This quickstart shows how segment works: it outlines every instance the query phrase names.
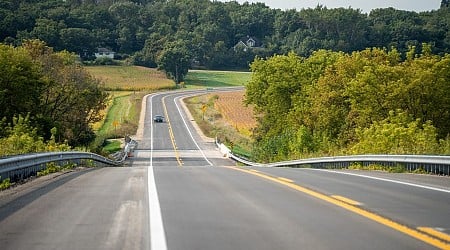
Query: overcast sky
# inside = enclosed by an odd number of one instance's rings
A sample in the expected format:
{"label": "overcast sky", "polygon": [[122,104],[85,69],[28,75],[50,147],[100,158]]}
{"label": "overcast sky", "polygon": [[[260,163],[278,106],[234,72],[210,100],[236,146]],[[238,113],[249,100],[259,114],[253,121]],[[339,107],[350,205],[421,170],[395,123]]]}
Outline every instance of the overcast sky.
{"label": "overcast sky", "polygon": [[[303,8],[313,8],[320,4],[325,6],[329,8],[337,8],[342,7],[346,8],[351,7],[355,9],[361,9],[363,12],[368,13],[375,8],[382,8],[393,7],[397,9],[414,11],[419,12],[432,10],[439,9],[441,0],[247,0],[248,2],[264,2],[268,6],[272,8],[287,9],[291,9],[295,8],[299,10]],[[242,3],[246,2],[246,0],[241,0],[237,0],[237,2]],[[230,1],[228,0],[221,0],[224,1]]]}

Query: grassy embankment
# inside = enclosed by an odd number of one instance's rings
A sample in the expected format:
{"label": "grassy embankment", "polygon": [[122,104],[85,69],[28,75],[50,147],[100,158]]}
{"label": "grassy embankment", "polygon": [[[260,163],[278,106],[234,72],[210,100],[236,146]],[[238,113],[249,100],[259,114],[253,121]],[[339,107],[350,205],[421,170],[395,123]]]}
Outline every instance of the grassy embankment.
{"label": "grassy embankment", "polygon": [[[242,103],[244,90],[230,93],[213,93],[186,99],[185,101],[191,113],[204,134],[209,137],[217,138],[229,146],[233,148],[233,152],[248,157],[250,156],[251,146],[251,129],[255,126],[255,122],[251,108],[247,107]],[[244,86],[251,78],[251,74],[246,72],[203,71],[190,71],[185,81],[188,88],[193,86],[197,88],[202,87],[210,88],[219,87]],[[202,109],[205,105],[206,109]]]}
{"label": "grassy embankment", "polygon": [[154,69],[134,66],[90,66],[86,68],[90,73],[104,84],[105,89],[109,91],[111,98],[107,109],[103,111],[105,115],[104,120],[94,125],[97,137],[91,148],[97,148],[103,145],[103,150],[107,153],[117,151],[120,147],[120,141],[110,140],[105,139],[118,138],[122,138],[127,135],[135,135],[138,124],[142,98],[146,94],[160,90],[176,88],[172,80],[166,78],[165,74]]}

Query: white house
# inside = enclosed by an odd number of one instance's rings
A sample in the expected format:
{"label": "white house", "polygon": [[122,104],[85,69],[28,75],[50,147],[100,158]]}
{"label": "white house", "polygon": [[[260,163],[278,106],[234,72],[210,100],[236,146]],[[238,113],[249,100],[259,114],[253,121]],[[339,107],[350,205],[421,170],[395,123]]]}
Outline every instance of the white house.
{"label": "white house", "polygon": [[114,59],[115,52],[109,49],[105,48],[98,48],[96,54],[95,52],[95,57],[98,58],[105,57],[109,58]]}

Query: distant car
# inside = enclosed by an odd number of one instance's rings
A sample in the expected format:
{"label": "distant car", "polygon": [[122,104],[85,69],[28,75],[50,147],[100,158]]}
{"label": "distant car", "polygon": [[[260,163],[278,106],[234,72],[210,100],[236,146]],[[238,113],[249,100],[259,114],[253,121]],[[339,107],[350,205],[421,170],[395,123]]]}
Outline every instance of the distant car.
{"label": "distant car", "polygon": [[160,115],[156,115],[153,120],[155,121],[153,122],[159,123],[163,123],[164,121],[164,117]]}

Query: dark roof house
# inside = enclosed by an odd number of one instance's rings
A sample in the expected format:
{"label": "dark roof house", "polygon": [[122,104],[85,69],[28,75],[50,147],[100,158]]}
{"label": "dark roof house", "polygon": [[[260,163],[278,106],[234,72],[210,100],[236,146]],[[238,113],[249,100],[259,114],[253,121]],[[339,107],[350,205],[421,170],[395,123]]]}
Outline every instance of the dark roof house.
{"label": "dark roof house", "polygon": [[257,48],[261,47],[261,44],[259,40],[255,38],[250,36],[247,36],[240,39],[233,48],[235,51],[239,49],[246,51],[250,49]]}

